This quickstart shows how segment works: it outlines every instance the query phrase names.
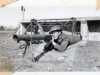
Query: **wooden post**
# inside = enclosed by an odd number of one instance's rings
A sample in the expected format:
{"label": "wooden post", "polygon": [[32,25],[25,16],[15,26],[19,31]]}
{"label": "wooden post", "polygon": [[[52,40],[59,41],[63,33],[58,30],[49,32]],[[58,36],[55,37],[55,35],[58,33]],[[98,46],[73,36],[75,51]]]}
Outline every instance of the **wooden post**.
{"label": "wooden post", "polygon": [[81,20],[81,30],[82,40],[89,40],[89,32],[87,22],[86,20]]}
{"label": "wooden post", "polygon": [[72,29],[72,36],[74,34],[75,30],[76,19],[75,21],[76,18],[73,18],[73,21],[72,26],[73,24]]}
{"label": "wooden post", "polygon": [[21,7],[22,15],[22,20],[24,20],[24,15],[25,9],[22,5]]}

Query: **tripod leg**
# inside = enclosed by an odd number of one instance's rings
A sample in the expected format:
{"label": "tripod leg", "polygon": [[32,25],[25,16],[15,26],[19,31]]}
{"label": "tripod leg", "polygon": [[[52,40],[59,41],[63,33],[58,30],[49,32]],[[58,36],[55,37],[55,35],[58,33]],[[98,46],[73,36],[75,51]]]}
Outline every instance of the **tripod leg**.
{"label": "tripod leg", "polygon": [[32,55],[32,61],[34,61],[34,54],[32,48],[32,42],[30,40],[30,44]]}
{"label": "tripod leg", "polygon": [[27,48],[27,44],[25,47],[25,50],[23,54],[23,58],[24,58]]}

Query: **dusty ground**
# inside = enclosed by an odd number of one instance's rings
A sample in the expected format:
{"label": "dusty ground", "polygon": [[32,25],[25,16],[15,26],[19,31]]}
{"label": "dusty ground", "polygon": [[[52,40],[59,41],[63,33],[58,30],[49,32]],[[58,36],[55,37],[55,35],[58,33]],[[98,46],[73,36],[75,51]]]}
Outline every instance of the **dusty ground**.
{"label": "dusty ground", "polygon": [[[17,42],[13,41],[12,36],[13,32],[9,31],[9,32],[4,31],[6,32],[0,32],[0,71],[3,72],[7,71],[7,72],[11,71],[10,72],[14,71],[13,72],[17,71],[15,72],[30,72],[43,71],[47,72],[45,71],[55,71],[60,72],[65,71],[63,72],[70,71],[99,71],[100,69],[100,42],[85,42],[85,45],[84,43],[83,45],[84,41],[79,42],[76,44],[69,47],[68,46],[68,50],[66,50],[66,51],[62,53],[54,51],[50,52],[41,58],[38,63],[32,62],[32,53],[29,47],[29,49],[28,49],[25,57],[23,59],[22,55],[22,51],[23,53],[24,49],[19,49],[19,46],[23,43],[15,43]],[[36,55],[39,54],[39,50],[37,53],[37,49],[35,52],[36,47],[40,46],[38,45],[33,45],[34,54]]]}

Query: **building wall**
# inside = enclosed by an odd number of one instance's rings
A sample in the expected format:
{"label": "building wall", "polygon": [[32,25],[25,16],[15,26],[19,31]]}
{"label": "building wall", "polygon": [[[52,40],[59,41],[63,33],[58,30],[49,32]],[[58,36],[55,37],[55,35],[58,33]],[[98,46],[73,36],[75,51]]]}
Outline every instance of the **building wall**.
{"label": "building wall", "polygon": [[77,20],[75,28],[75,32],[80,32],[80,29],[81,23],[82,22],[78,21]]}
{"label": "building wall", "polygon": [[92,21],[88,21],[87,24],[88,22],[89,35],[89,41],[100,41],[100,20],[96,20]]}
{"label": "building wall", "polygon": [[96,20],[94,21],[87,21],[88,26],[89,30],[89,32],[100,32],[100,20]]}
{"label": "building wall", "polygon": [[100,32],[89,32],[89,41],[100,41]]}
{"label": "building wall", "polygon": [[[81,20],[81,26],[80,29],[81,27],[81,32],[83,40],[92,41],[100,41],[100,20],[94,20],[86,21],[86,19],[84,23],[83,24]],[[85,24],[85,22],[86,22],[86,23]]]}

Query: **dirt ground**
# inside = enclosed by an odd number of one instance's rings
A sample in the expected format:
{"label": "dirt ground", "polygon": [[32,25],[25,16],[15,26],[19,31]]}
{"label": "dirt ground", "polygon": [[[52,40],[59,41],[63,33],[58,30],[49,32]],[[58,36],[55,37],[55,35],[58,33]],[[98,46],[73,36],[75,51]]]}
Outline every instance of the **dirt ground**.
{"label": "dirt ground", "polygon": [[[56,72],[61,72],[78,71],[99,71],[100,69],[100,42],[90,41],[86,42],[84,45],[80,45],[85,41],[82,41],[76,44],[69,47],[68,46],[68,50],[62,53],[56,51],[52,51],[44,56],[38,61],[40,62],[32,62],[32,53],[30,49],[30,46],[28,49],[26,54],[24,58],[23,59],[22,51],[23,53],[24,49],[19,49],[19,46],[24,43],[23,42],[19,43],[18,43],[12,39],[13,33],[15,32],[11,31],[0,31],[0,71],[3,72],[39,72],[37,71],[42,72],[53,72],[51,71]],[[35,50],[39,45],[35,45],[37,44],[33,45],[34,54],[36,55],[40,53],[39,51]]]}

